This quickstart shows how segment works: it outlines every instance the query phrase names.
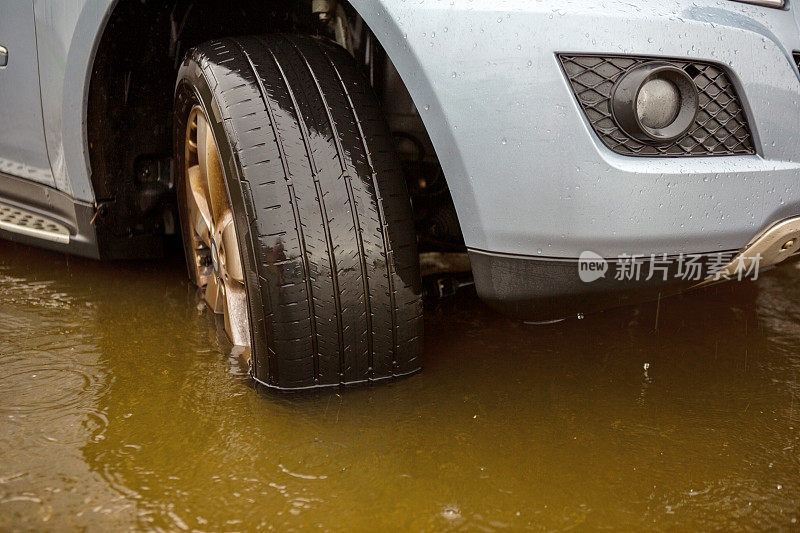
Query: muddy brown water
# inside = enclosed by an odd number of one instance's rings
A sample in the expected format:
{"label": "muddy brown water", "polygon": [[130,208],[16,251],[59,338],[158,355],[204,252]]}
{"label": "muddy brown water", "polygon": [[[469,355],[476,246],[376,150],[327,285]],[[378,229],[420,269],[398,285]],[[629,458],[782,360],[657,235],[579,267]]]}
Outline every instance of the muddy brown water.
{"label": "muddy brown water", "polygon": [[558,530],[574,528],[657,529],[746,529],[795,528],[800,517],[800,271],[795,264],[763,275],[759,281],[661,301],[657,324],[655,303],[547,326],[527,326],[492,313],[469,292],[426,309],[426,368],[422,374],[384,386],[301,395],[264,394],[253,389],[236,360],[225,355],[219,326],[185,279],[181,259],[150,263],[97,263],[0,242],[0,529],[166,529],[233,530],[313,528],[367,530],[515,529]]}

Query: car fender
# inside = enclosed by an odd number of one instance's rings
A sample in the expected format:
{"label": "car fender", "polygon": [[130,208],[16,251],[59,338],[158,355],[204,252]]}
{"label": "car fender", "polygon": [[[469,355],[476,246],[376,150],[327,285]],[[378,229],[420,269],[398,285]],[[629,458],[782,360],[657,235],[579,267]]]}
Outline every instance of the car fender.
{"label": "car fender", "polygon": [[36,22],[42,101],[46,142],[57,188],[69,194],[76,200],[91,202],[95,200],[90,178],[91,173],[86,125],[89,87],[95,55],[106,24],[117,0],[80,0],[76,2],[53,2],[49,0],[34,0]]}

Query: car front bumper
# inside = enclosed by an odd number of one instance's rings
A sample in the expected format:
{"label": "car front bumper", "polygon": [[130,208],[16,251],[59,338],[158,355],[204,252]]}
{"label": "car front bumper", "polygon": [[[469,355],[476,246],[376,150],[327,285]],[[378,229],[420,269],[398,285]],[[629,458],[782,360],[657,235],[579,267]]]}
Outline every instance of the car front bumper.
{"label": "car front bumper", "polygon": [[[478,1],[449,3],[425,0],[410,7],[406,2],[384,0],[375,15],[378,32],[386,28],[386,48],[407,84],[432,138],[450,186],[468,248],[476,251],[558,259],[576,258],[587,249],[609,258],[622,254],[689,253],[740,249],[763,227],[800,212],[800,77],[791,52],[800,49],[799,17],[792,5],[782,10],[720,0],[644,0],[637,2]],[[560,53],[613,55],[618,54],[696,60],[720,64],[728,70],[748,116],[757,154],[753,155],[674,158],[633,157],[616,154],[603,145],[590,126],[571,89],[557,58]],[[401,43],[390,42],[391,36],[402,34]]]}
{"label": "car front bumper", "polygon": [[[418,107],[445,173],[471,260],[479,295],[519,315],[531,316],[550,306],[549,317],[592,307],[584,303],[591,294],[608,303],[624,303],[607,295],[627,292],[625,284],[581,283],[576,276],[578,259],[586,250],[610,260],[623,256],[736,253],[764,228],[800,213],[800,74],[791,53],[800,50],[800,12],[791,1],[781,10],[725,0],[558,1],[482,0],[460,2],[380,0],[376,3],[353,0],[384,46]],[[755,154],[699,157],[636,157],[618,154],[604,145],[589,123],[560,64],[559,54],[623,55],[714,63],[728,72],[746,113],[755,149]],[[580,305],[558,307],[559,296],[570,297]],[[654,294],[665,288],[653,283]]]}

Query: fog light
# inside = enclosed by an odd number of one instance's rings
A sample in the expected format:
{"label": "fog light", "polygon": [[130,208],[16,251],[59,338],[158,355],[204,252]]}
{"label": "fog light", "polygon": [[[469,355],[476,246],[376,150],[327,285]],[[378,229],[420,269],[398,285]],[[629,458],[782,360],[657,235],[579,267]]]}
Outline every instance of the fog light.
{"label": "fog light", "polygon": [[636,110],[640,123],[649,128],[658,129],[666,127],[674,121],[680,110],[680,93],[675,84],[665,79],[658,78],[645,82],[642,86],[636,100]]}
{"label": "fog light", "polygon": [[612,91],[612,114],[619,127],[631,137],[642,142],[653,143],[663,143],[672,141],[684,135],[693,124],[698,110],[698,91],[692,79],[683,70],[670,65],[658,62],[651,62],[633,69],[624,75],[616,84]]}

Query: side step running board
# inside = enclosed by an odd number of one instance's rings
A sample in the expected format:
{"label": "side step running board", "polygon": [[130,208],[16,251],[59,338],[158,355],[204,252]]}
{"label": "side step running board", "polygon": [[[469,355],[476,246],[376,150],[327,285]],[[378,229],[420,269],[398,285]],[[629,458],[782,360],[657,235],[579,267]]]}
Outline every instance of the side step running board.
{"label": "side step running board", "polygon": [[69,244],[70,240],[70,231],[66,226],[58,222],[23,208],[0,202],[0,229],[15,233],[29,236],[63,244]]}

